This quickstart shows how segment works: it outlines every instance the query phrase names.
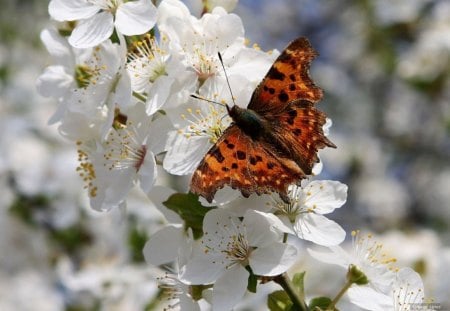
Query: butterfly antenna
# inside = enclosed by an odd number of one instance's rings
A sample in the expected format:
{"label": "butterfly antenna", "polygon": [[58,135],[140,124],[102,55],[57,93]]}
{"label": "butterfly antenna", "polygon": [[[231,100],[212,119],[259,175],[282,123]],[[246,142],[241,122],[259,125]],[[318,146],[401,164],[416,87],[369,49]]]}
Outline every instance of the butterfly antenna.
{"label": "butterfly antenna", "polygon": [[210,100],[206,98],[196,94],[191,94],[190,96],[193,98],[205,101],[210,103],[215,104],[222,106],[227,106],[225,105],[227,104],[216,101]]}
{"label": "butterfly antenna", "polygon": [[225,69],[225,68],[222,57],[220,52],[218,52],[218,56],[223,69],[226,80],[231,96],[232,100],[234,105],[236,105],[234,95],[233,95],[231,87],[229,81],[227,73]]}

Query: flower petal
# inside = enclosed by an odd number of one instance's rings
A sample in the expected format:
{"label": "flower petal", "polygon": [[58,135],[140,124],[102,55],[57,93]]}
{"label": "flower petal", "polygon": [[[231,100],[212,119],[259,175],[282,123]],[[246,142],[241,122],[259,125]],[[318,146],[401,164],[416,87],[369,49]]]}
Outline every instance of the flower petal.
{"label": "flower petal", "polygon": [[167,143],[168,152],[167,153],[164,160],[163,167],[170,173],[176,175],[186,175],[192,173],[196,168],[211,146],[211,144],[208,137],[194,136],[188,138],[176,131],[172,131],[169,135]]}
{"label": "flower petal", "polygon": [[63,96],[67,92],[69,88],[74,82],[73,76],[67,73],[63,66],[48,66],[44,71],[38,78],[36,82],[36,86],[38,91],[42,96],[58,98]]}
{"label": "flower petal", "polygon": [[51,17],[58,21],[71,21],[89,18],[99,11],[100,7],[92,4],[88,1],[82,0],[52,0],[49,4],[48,10]]}
{"label": "flower petal", "polygon": [[156,15],[157,11],[156,8],[150,0],[141,0],[137,1],[133,1],[127,2],[119,6],[116,13],[116,17],[115,24],[119,32],[123,34],[128,36],[133,35],[137,35],[142,34],[148,31],[155,25],[156,21]]}
{"label": "flower petal", "polygon": [[294,229],[298,237],[315,243],[319,245],[327,246],[336,245],[340,244],[345,238],[346,233],[341,227],[340,225],[322,215],[318,214],[311,213],[307,213],[299,216],[294,226]]}
{"label": "flower petal", "polygon": [[155,81],[148,92],[149,96],[146,103],[146,111],[148,115],[152,115],[164,105],[171,94],[171,87],[175,80],[174,78],[166,76],[161,76]]}
{"label": "flower petal", "polygon": [[347,196],[347,191],[348,187],[344,184],[337,181],[326,180],[324,181],[313,181],[307,184],[303,189],[303,190],[307,195],[305,204],[309,207],[314,209],[315,213],[326,214],[332,212],[335,208],[339,208],[346,202]]}
{"label": "flower petal", "polygon": [[113,23],[113,15],[110,13],[105,11],[95,15],[87,19],[80,21],[74,30],[69,38],[69,42],[73,47],[80,48],[87,48],[95,46],[101,43],[110,37],[114,30]]}
{"label": "flower petal", "polygon": [[318,251],[308,248],[307,250],[310,255],[314,258],[320,261],[325,263],[337,265],[347,269],[352,262],[349,255],[339,246],[331,246],[327,248],[331,251],[324,252],[322,251]]}
{"label": "flower petal", "polygon": [[242,298],[246,292],[248,281],[249,272],[245,268],[240,265],[236,265],[226,270],[224,274],[218,279],[214,285],[213,290],[213,298],[212,300],[215,311],[228,311],[232,309]]}
{"label": "flower petal", "polygon": [[201,311],[199,304],[194,300],[190,297],[184,294],[179,297],[180,305],[180,310],[187,311]]}
{"label": "flower petal", "polygon": [[169,225],[154,233],[146,243],[144,247],[143,252],[146,262],[155,265],[160,265],[175,261],[178,255],[178,251],[185,237],[184,232],[182,225]]}
{"label": "flower petal", "polygon": [[254,273],[258,275],[270,276],[274,276],[283,273],[291,267],[295,262],[298,258],[298,250],[293,246],[288,244],[280,243],[274,243],[269,246],[261,248],[258,248],[252,252],[249,259],[250,265]]}
{"label": "flower petal", "polygon": [[394,310],[394,307],[392,297],[376,291],[372,288],[368,286],[357,286],[355,285],[348,289],[347,293],[350,301],[354,304],[366,310],[379,311]]}
{"label": "flower petal", "polygon": [[169,223],[181,224],[184,222],[177,213],[169,209],[162,204],[162,202],[165,202],[172,194],[177,193],[172,189],[167,187],[156,185],[151,190],[147,195],[148,197],[153,203],[156,207],[164,216]]}
{"label": "flower petal", "polygon": [[157,155],[165,151],[166,151],[166,145],[169,131],[173,129],[173,127],[169,119],[165,116],[161,116],[156,119],[152,121],[148,129],[149,133],[153,133],[148,137],[147,145],[148,149],[152,150],[155,155]]}
{"label": "flower petal", "polygon": [[183,282],[187,284],[204,284],[202,285],[210,284],[216,281],[225,270],[225,267],[220,264],[223,258],[222,256],[218,255],[204,254],[204,252],[198,249],[197,251],[188,263],[184,266],[180,268],[179,279]]}
{"label": "flower petal", "polygon": [[67,39],[58,34],[55,29],[44,29],[41,33],[40,38],[50,55],[53,57],[56,64],[64,66],[70,68],[74,66],[74,58],[72,53],[71,48],[67,41]]}
{"label": "flower petal", "polygon": [[247,237],[250,246],[263,247],[272,243],[280,241],[282,237],[282,233],[285,229],[290,231],[275,215],[268,213],[261,212],[253,210],[248,210],[245,215],[243,223],[244,223],[247,229]]}
{"label": "flower petal", "polygon": [[147,150],[147,152],[141,167],[140,168],[138,173],[139,177],[140,186],[142,190],[146,193],[149,192],[156,180],[157,174],[156,166],[156,162],[154,154],[149,150]]}

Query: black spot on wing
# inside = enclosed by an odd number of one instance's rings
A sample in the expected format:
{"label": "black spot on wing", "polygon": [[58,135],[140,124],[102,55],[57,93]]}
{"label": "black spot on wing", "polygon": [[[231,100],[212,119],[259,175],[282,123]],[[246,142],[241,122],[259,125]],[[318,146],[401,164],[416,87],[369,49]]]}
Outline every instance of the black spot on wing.
{"label": "black spot on wing", "polygon": [[268,73],[267,75],[269,78],[270,79],[283,81],[285,78],[285,74],[279,71],[276,67],[272,67]]}
{"label": "black spot on wing", "polygon": [[225,159],[221,152],[219,148],[217,148],[212,152],[212,156],[220,163],[222,163]]}
{"label": "black spot on wing", "polygon": [[281,91],[278,96],[278,99],[282,102],[287,102],[289,100],[289,96],[285,91]]}
{"label": "black spot on wing", "polygon": [[243,160],[246,159],[246,153],[243,151],[238,150],[236,154],[236,156],[239,160]]}

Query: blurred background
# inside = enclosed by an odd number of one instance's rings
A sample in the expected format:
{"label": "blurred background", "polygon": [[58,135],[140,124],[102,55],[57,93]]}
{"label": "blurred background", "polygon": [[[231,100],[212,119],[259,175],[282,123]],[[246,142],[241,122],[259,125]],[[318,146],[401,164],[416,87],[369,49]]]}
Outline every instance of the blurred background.
{"label": "blurred background", "polygon": [[[358,229],[375,233],[387,252],[398,259],[398,266],[411,266],[424,278],[426,296],[441,304],[442,310],[450,309],[448,266],[450,261],[450,2],[445,0],[341,0],[331,1],[309,0],[241,0],[234,11],[242,18],[250,44],[258,43],[263,50],[282,49],[290,41],[299,36],[307,36],[320,55],[312,64],[311,74],[326,96],[318,105],[334,120],[330,138],[339,148],[320,153],[325,167],[319,178],[339,180],[349,185],[349,199],[345,206],[331,215],[347,232]],[[60,137],[55,126],[48,126],[47,121],[56,108],[56,102],[40,97],[35,90],[35,79],[51,61],[39,38],[40,31],[49,24],[46,0],[0,0],[0,223],[0,310],[153,310],[158,289],[153,278],[157,272],[144,262],[141,250],[149,235],[161,225],[162,217],[144,196],[136,191],[130,199],[126,216],[119,212],[99,213],[90,210],[83,186],[75,171],[77,164],[76,147]],[[335,295],[339,285],[324,281],[323,271],[334,273],[332,268],[320,266],[317,272],[308,270],[307,290],[310,294]],[[198,1],[190,0],[186,4],[199,13]],[[237,310],[265,310],[261,307],[243,306]]]}

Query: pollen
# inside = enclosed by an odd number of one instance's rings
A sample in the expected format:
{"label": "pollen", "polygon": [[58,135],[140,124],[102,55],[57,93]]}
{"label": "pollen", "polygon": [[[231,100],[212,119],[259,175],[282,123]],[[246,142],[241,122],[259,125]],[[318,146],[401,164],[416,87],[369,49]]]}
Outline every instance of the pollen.
{"label": "pollen", "polygon": [[188,122],[188,126],[183,129],[179,129],[178,132],[187,138],[196,137],[208,137],[211,144],[215,144],[231,121],[223,107],[218,108],[210,103],[206,103],[207,109],[196,108],[196,109],[186,108],[187,114],[181,114],[182,119]]}
{"label": "pollen", "polygon": [[169,58],[169,54],[166,49],[164,40],[161,45],[151,35],[147,34],[143,40],[135,42],[128,53],[127,57],[128,61],[127,65],[127,69],[135,79],[132,82],[136,88],[143,92],[146,84],[150,84],[156,81],[161,76],[166,75],[166,62]]}
{"label": "pollen", "polygon": [[85,184],[84,188],[88,190],[89,197],[96,197],[98,188],[94,184],[96,177],[96,173],[95,168],[89,156],[89,152],[83,149],[83,144],[81,141],[77,141],[77,145],[79,149],[77,150],[78,156],[78,160],[79,164],[76,170],[79,175]]}
{"label": "pollen", "polygon": [[144,162],[145,157],[147,153],[147,146],[143,142],[143,138],[139,137],[137,129],[132,122],[127,122],[127,125],[123,128],[111,131],[105,143],[106,147],[103,157],[105,162],[104,166],[111,170],[134,169],[137,173]]}

